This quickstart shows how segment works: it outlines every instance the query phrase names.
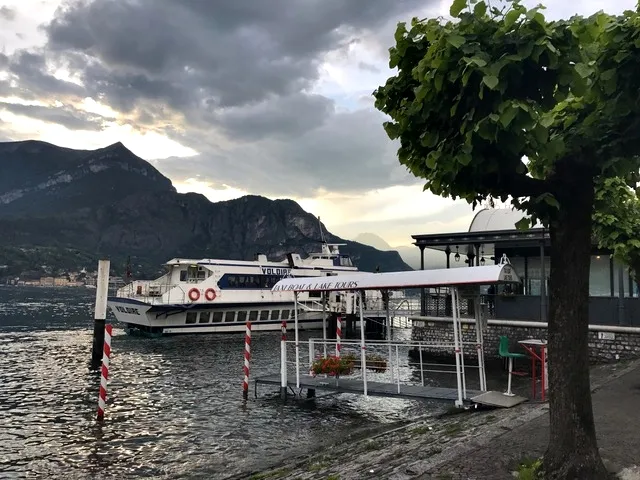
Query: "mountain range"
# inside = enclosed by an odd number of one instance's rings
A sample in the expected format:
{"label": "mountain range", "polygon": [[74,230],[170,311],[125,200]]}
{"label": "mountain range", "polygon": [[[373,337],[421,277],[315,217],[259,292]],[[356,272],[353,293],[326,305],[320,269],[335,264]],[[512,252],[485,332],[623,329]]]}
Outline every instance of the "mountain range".
{"label": "mountain range", "polygon": [[[408,264],[413,269],[421,269],[420,251],[417,246],[412,245],[391,247],[384,239],[377,235],[372,233],[361,233],[352,241],[371,246],[381,251],[396,251],[400,255],[404,262]],[[445,253],[430,249],[425,249],[424,253],[425,261],[425,269],[445,268],[446,264]]]}
{"label": "mountain range", "polygon": [[252,195],[224,202],[211,202],[204,195],[193,193],[179,194],[170,181],[149,163],[135,155],[121,143],[95,150],[74,150],[31,139],[30,141],[0,143],[0,275],[33,276],[85,267],[92,270],[98,258],[111,257],[115,275],[123,273],[125,264],[130,257],[134,275],[150,275],[159,271],[162,263],[174,257],[235,259],[253,259],[255,254],[263,253],[273,260],[283,259],[290,251],[304,256],[319,250],[322,233],[329,243],[346,243],[340,251],[351,255],[355,264],[363,271],[411,270],[396,251],[383,251],[356,241],[345,240],[328,232],[315,216],[305,211],[293,200],[274,200]]}

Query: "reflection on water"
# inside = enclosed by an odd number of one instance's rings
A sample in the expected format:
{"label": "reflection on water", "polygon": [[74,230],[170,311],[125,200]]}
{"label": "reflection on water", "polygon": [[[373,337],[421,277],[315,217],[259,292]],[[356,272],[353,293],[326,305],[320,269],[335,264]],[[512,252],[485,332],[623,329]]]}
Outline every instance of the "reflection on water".
{"label": "reflection on water", "polygon": [[[223,478],[271,463],[286,455],[304,452],[363,426],[412,418],[432,407],[424,403],[343,395],[319,399],[313,404],[280,404],[265,387],[262,397],[243,402],[241,394],[243,335],[198,335],[148,339],[128,337],[118,327],[114,331],[107,409],[103,425],[95,421],[99,376],[88,371],[91,343],[93,296],[95,292],[69,288],[55,289],[0,287],[0,477],[88,478],[181,477],[199,476]],[[254,334],[252,349],[252,376],[278,371],[279,333]]]}

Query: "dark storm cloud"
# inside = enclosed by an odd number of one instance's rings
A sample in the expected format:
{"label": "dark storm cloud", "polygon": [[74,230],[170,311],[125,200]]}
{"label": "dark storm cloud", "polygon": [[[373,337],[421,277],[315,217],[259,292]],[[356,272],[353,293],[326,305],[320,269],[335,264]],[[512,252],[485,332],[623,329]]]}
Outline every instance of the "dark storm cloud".
{"label": "dark storm cloud", "polygon": [[[371,109],[345,113],[331,99],[311,93],[327,52],[344,51],[352,42],[373,42],[383,53],[392,44],[393,27],[398,20],[409,20],[414,12],[426,4],[420,0],[72,0],[60,6],[53,20],[43,28],[49,41],[41,50],[21,51],[0,62],[0,71],[9,72],[10,81],[0,81],[0,95],[9,93],[27,99],[61,100],[66,105],[90,97],[134,118],[134,129],[152,129],[201,152],[200,157],[161,162],[164,171],[183,179],[199,173],[205,178],[259,193],[274,194],[284,191],[301,195],[321,187],[330,190],[359,190],[408,182],[410,177],[396,160],[396,146],[388,140],[382,128],[383,116]],[[61,80],[51,74],[59,67],[71,73],[82,85]],[[95,121],[72,115],[64,117],[69,122]],[[374,72],[377,66],[360,62],[359,68]],[[182,124],[173,123],[177,114],[185,118]],[[50,110],[41,112],[52,119]]]}
{"label": "dark storm cloud", "polygon": [[318,95],[296,94],[285,97],[275,97],[257,104],[237,108],[223,109],[213,117],[214,121],[222,125],[233,137],[245,140],[256,140],[271,136],[275,138],[279,137],[290,140],[292,136],[298,136],[310,130],[321,127],[334,111],[333,102],[325,97]]}
{"label": "dark storm cloud", "polygon": [[82,111],[70,106],[51,106],[27,105],[4,102],[0,102],[0,110],[6,110],[14,114],[35,118],[43,121],[62,125],[72,130],[102,130],[104,122],[116,120],[92,114]]}
{"label": "dark storm cloud", "polygon": [[5,5],[1,5],[3,6],[0,6],[0,19],[3,19],[7,21],[11,21],[15,20],[16,16],[16,10],[9,7]]}
{"label": "dark storm cloud", "polygon": [[0,93],[5,93],[7,89],[11,95],[15,95],[27,100],[31,100],[45,97],[49,100],[55,100],[62,96],[73,96],[79,98],[86,96],[86,89],[76,84],[61,80],[48,73],[46,54],[40,52],[20,51],[7,58],[4,63],[0,57],[0,71],[7,72],[14,81],[12,86],[8,81],[3,89],[0,85]]}
{"label": "dark storm cloud", "polygon": [[[193,108],[242,105],[264,99],[270,95],[288,95],[309,86],[318,76],[318,64],[324,53],[344,45],[360,32],[373,30],[418,0],[274,0],[266,1],[244,0],[136,0],[98,0],[91,2],[76,2],[60,12],[47,28],[50,49],[63,53],[70,51],[83,53],[88,62],[92,59],[100,60],[113,76],[112,82],[105,82],[101,71],[86,71],[87,86],[97,73],[98,87],[110,100],[118,104],[118,96],[147,95],[147,89],[152,88],[172,104]],[[181,96],[179,91],[190,92]]]}
{"label": "dark storm cloud", "polygon": [[253,192],[262,192],[267,195],[283,195],[310,196],[318,189],[333,191],[355,191],[401,184],[414,184],[416,180],[399,165],[395,156],[397,145],[388,141],[382,127],[383,115],[372,111],[360,110],[353,112],[336,113],[321,126],[293,138],[274,139],[270,137],[251,142],[240,142],[224,148],[207,147],[202,155],[188,158],[159,160],[153,163],[164,173],[179,181],[197,177],[202,181],[207,181],[216,185],[223,184]]}

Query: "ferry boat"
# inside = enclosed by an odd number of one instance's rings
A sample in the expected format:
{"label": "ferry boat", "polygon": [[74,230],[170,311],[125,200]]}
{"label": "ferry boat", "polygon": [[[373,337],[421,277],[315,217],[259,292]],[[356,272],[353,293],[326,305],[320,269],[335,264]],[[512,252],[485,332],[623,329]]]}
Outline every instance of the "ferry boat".
{"label": "ferry boat", "polygon": [[[115,295],[108,297],[108,304],[119,322],[123,323],[127,332],[133,334],[157,335],[195,333],[227,333],[244,331],[246,321],[251,321],[253,331],[269,331],[280,330],[282,320],[294,321],[294,298],[292,292],[272,292],[271,288],[282,278],[293,277],[325,276],[360,272],[349,256],[339,252],[340,244],[322,243],[322,250],[303,260],[299,254],[289,253],[284,261],[269,261],[266,255],[257,254],[254,261],[175,258],[164,264],[168,272],[154,280],[136,280],[118,289]],[[355,313],[355,294],[327,293],[324,297],[318,292],[298,293],[298,315],[299,329],[322,329],[323,313],[338,312]],[[368,291],[365,298],[365,305],[383,301],[381,292]]]}

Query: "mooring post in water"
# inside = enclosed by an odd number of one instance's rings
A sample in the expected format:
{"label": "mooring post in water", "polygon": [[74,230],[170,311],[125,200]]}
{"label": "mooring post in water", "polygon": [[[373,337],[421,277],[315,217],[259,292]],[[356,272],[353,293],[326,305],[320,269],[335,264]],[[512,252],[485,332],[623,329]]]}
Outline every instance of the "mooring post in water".
{"label": "mooring post in water", "polygon": [[287,333],[286,335],[287,324],[286,320],[282,320],[281,327],[282,336],[281,337],[281,381],[280,394],[282,400],[286,400],[287,396],[287,360],[286,345]]}
{"label": "mooring post in water", "polygon": [[251,322],[246,322],[245,342],[244,357],[244,364],[243,368],[244,372],[243,393],[244,400],[248,399],[249,381],[250,360],[251,354],[250,350],[251,342]]}
{"label": "mooring post in water", "polygon": [[91,369],[95,370],[99,368],[101,363],[103,346],[105,338],[105,325],[107,310],[107,303],[109,279],[110,260],[99,260],[98,269],[95,309],[94,316],[94,329],[92,354]]}
{"label": "mooring post in water", "polygon": [[99,392],[97,420],[102,421],[104,418],[104,412],[106,404],[107,388],[109,372],[109,366],[111,346],[112,329],[112,325],[106,325],[105,327],[103,352],[101,374],[100,388]]}
{"label": "mooring post in water", "polygon": [[336,326],[336,351],[335,356],[340,359],[341,353],[341,349],[342,327],[342,319],[341,315],[337,315]]}

